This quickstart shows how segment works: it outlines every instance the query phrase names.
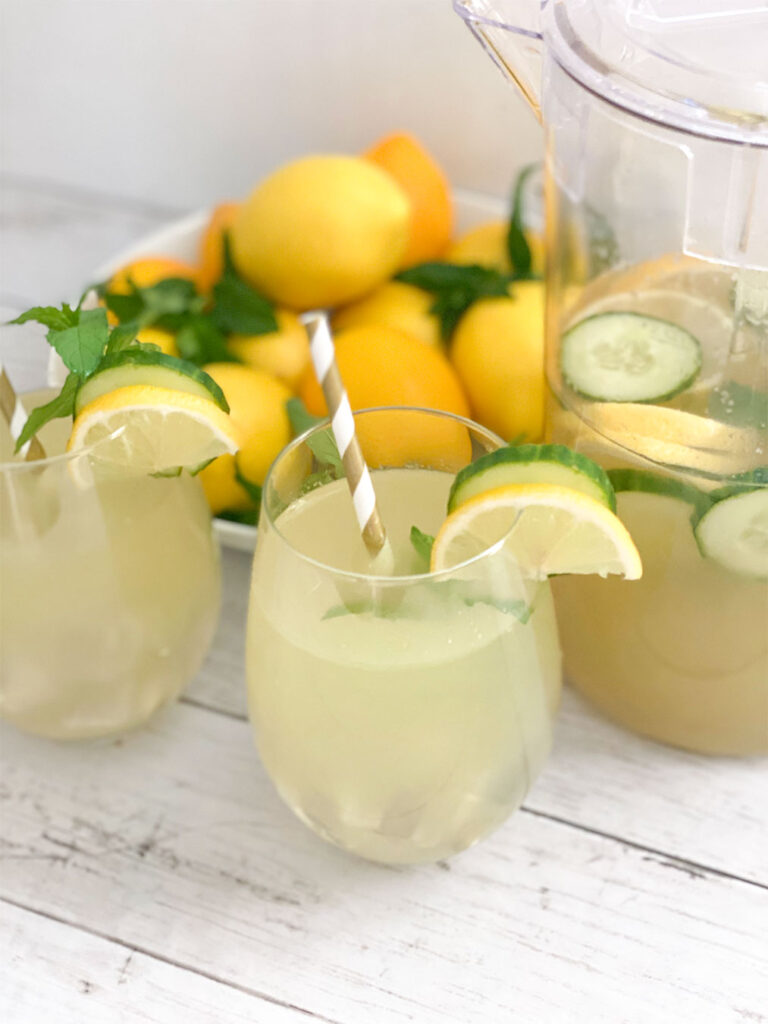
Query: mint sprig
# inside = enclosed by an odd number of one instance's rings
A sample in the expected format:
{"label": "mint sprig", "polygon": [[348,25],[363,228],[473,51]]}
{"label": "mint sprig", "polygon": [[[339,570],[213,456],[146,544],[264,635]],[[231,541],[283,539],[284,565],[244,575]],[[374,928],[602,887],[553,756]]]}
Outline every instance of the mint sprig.
{"label": "mint sprig", "polygon": [[407,269],[396,275],[396,279],[433,293],[435,300],[429,311],[439,318],[442,339],[448,341],[462,316],[473,303],[482,298],[508,295],[512,277],[492,268],[474,264],[470,265],[433,262],[427,262]]}
{"label": "mint sprig", "polygon": [[[120,353],[122,361],[130,361],[132,353],[158,350],[158,346],[138,341],[136,336],[140,326],[137,320],[111,327],[104,307],[82,309],[82,302],[74,309],[65,303],[61,307],[36,306],[16,317],[10,324],[23,324],[34,321],[47,327],[46,340],[58,354],[69,372],[59,394],[49,401],[31,411],[15,443],[16,452],[47,423],[54,419],[74,416],[76,395],[81,386],[100,369],[113,365],[115,355]],[[165,361],[172,360],[177,371],[186,376],[201,373],[196,366],[191,366],[182,359],[167,356]]]}
{"label": "mint sprig", "polygon": [[523,168],[518,176],[513,189],[511,209],[506,238],[507,250],[512,268],[512,273],[505,273],[496,269],[476,264],[455,264],[444,262],[426,262],[407,269],[396,275],[396,279],[430,292],[436,298],[429,311],[439,319],[441,336],[445,342],[449,341],[461,318],[476,301],[484,298],[514,296],[509,287],[517,280],[539,279],[532,269],[532,255],[524,230],[525,213],[524,208],[525,189],[529,176],[539,167],[536,163]]}
{"label": "mint sprig", "polygon": [[108,281],[97,285],[95,290],[124,327],[132,326],[137,330],[150,326],[174,332],[181,356],[199,365],[212,362],[238,361],[227,345],[227,334],[254,335],[275,332],[278,328],[273,304],[240,276],[232,259],[229,239],[225,233],[223,240],[224,254],[223,271],[210,296],[199,294],[193,281],[186,278],[170,277],[145,287],[139,287],[128,277],[128,294],[112,291]]}

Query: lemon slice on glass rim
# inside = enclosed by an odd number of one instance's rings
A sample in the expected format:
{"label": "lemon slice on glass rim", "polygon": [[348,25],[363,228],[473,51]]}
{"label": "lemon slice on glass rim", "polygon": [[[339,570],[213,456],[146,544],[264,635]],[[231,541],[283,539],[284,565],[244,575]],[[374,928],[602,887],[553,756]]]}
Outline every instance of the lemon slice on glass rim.
{"label": "lemon slice on glass rim", "polygon": [[82,407],[75,419],[67,446],[67,452],[90,451],[94,459],[125,472],[137,474],[176,475],[184,468],[193,474],[218,455],[236,452],[240,444],[239,433],[229,416],[212,401],[193,393],[152,385],[128,385],[105,393]]}
{"label": "lemon slice on glass rim", "polygon": [[431,566],[433,572],[449,569],[471,559],[502,541],[506,553],[512,556],[526,578],[540,580],[556,574],[617,574],[628,580],[638,579],[642,574],[641,559],[630,534],[615,514],[595,498],[570,488],[548,483],[520,483],[496,487],[469,499],[449,514],[438,532],[432,549]]}

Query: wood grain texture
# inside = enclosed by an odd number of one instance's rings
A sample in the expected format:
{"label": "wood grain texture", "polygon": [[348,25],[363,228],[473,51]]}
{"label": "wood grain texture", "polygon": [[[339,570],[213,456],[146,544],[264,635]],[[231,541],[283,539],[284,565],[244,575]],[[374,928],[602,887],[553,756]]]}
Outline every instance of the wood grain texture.
{"label": "wood grain texture", "polygon": [[346,1024],[367,1020],[436,1024],[510,1019],[571,1021],[574,1005],[591,1024],[697,1021],[763,1020],[768,948],[764,924],[768,910],[768,892],[531,815],[519,814],[492,838],[448,863],[413,869],[388,869],[351,859],[312,836],[279,802],[260,767],[247,723],[181,704],[161,715],[145,730],[117,741],[75,746],[41,742],[3,728],[1,896],[205,973]]}
{"label": "wood grain texture", "polygon": [[131,948],[6,903],[0,907],[0,1018],[4,1024],[40,1024],[44,1022],[76,1021],[82,1024],[229,1024],[305,1024],[312,1019],[301,1011],[274,1004]]}

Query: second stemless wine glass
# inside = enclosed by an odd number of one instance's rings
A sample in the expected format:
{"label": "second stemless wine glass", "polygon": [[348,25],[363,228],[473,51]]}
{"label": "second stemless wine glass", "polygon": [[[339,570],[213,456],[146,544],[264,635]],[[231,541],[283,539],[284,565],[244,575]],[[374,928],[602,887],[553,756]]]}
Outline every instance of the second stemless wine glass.
{"label": "second stemless wine glass", "polygon": [[321,425],[289,446],[274,464],[265,483],[250,602],[247,647],[250,711],[262,760],[282,797],[302,820],[327,840],[371,860],[402,863],[432,860],[460,851],[497,827],[519,805],[547,756],[560,684],[560,653],[548,584],[524,582],[500,543],[448,572],[430,573],[424,548],[445,518],[448,493],[457,469],[502,443],[486,430],[451,414],[415,409],[385,409],[356,413],[356,423],[395,558],[393,575],[374,575],[358,530],[343,470],[334,460],[329,427]]}
{"label": "second stemless wine glass", "polygon": [[220,599],[219,558],[208,509],[199,482],[186,475],[169,478],[125,474],[98,462],[98,446],[62,455],[69,425],[57,420],[41,432],[49,458],[27,462],[15,460],[0,464],[0,716],[25,731],[55,739],[82,739],[108,736],[136,727],[177,696],[194,675],[208,649],[217,622]]}

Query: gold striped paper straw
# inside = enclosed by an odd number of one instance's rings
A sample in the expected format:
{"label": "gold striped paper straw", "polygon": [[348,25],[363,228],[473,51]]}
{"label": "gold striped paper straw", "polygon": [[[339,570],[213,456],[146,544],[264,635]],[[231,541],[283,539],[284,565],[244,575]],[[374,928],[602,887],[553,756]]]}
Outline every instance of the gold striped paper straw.
{"label": "gold striped paper straw", "polygon": [[[3,366],[0,363],[0,410],[14,442],[20,434],[27,419],[27,414],[21,401],[17,395]],[[46,457],[45,451],[38,438],[34,436],[20,448],[19,456],[28,461],[42,459]]]}
{"label": "gold striped paper straw", "polygon": [[381,518],[369,469],[364,459],[355,430],[354,418],[349,401],[335,358],[334,346],[326,314],[313,312],[301,316],[310,340],[311,358],[331,416],[331,427],[344,468],[362,538],[371,556],[376,557],[388,546],[386,533]]}

